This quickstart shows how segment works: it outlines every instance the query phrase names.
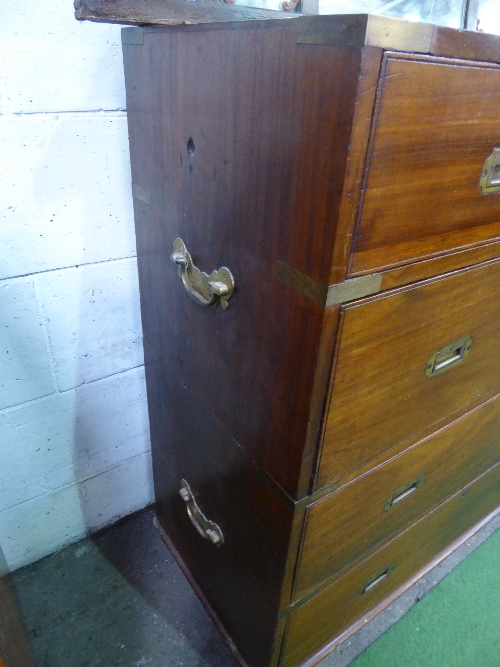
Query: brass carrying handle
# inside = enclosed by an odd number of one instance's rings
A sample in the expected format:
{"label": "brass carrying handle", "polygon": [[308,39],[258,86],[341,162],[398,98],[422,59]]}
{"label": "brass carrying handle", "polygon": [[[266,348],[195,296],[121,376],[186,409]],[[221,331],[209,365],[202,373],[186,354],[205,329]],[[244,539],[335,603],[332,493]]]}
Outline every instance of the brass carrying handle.
{"label": "brass carrying handle", "polygon": [[189,296],[197,303],[202,306],[215,306],[219,303],[224,310],[228,308],[227,300],[231,297],[234,290],[234,279],[229,269],[224,266],[208,275],[194,266],[191,256],[181,238],[177,238],[174,242],[173,247],[172,261],[178,265],[178,273]]}
{"label": "brass carrying handle", "polygon": [[218,546],[224,543],[224,539],[223,534],[219,526],[215,523],[206,518],[198,506],[188,483],[185,479],[182,479],[179,494],[185,502],[189,518],[198,532],[203,538],[208,539],[214,544]]}

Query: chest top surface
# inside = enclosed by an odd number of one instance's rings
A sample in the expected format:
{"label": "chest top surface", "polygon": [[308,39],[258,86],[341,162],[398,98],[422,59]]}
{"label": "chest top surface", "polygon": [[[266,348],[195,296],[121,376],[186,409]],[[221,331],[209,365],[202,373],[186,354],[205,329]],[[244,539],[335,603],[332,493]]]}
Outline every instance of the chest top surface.
{"label": "chest top surface", "polygon": [[348,46],[371,46],[416,53],[464,58],[489,62],[500,62],[500,36],[492,35],[474,31],[454,29],[421,22],[412,22],[390,17],[365,14],[305,15],[215,3],[211,0],[199,0],[193,3],[182,0],[141,0],[75,0],[75,15],[76,19],[127,25],[140,25],[150,30],[153,26],[169,26],[188,31],[220,28],[223,23],[241,29],[259,22],[271,27],[290,22],[297,28],[297,43]]}

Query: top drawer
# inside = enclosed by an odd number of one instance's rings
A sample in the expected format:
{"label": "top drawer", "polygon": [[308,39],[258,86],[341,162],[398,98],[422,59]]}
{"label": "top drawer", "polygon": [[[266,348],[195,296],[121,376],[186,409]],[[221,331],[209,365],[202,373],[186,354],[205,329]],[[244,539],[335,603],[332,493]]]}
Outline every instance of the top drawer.
{"label": "top drawer", "polygon": [[[500,384],[500,260],[469,269],[347,305],[342,310],[342,330],[334,373],[332,394],[326,417],[326,425],[319,470],[319,487],[324,486],[359,468],[420,432],[438,423],[446,423],[453,413],[463,408]],[[467,337],[472,337],[472,347],[468,350]]]}
{"label": "top drawer", "polygon": [[500,194],[483,195],[478,187],[485,161],[500,144],[500,67],[490,64],[391,54],[383,62],[374,126],[368,157],[364,199],[355,243],[352,274],[367,272],[386,266],[402,264],[423,256],[438,254],[454,248],[467,246],[500,236]]}

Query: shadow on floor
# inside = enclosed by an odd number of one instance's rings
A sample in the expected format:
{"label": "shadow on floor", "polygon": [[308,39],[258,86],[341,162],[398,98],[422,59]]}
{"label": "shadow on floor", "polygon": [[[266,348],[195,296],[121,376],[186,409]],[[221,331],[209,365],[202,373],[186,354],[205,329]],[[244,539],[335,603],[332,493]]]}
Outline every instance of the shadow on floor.
{"label": "shadow on floor", "polygon": [[[153,509],[147,508],[84,540],[13,573],[12,578],[38,667],[238,667],[236,662],[190,587],[153,525]],[[417,644],[410,644],[410,662],[405,659],[394,662],[386,654],[380,660],[380,651],[384,651],[385,641],[375,643],[390,628],[500,527],[499,515],[410,588],[397,600],[343,643],[321,662],[317,667],[346,667],[369,647],[374,646],[362,656],[360,664],[391,665],[414,664]],[[461,589],[452,584],[439,588],[443,596],[450,599],[450,590],[459,598]],[[395,640],[407,648],[406,634],[399,632]],[[475,660],[466,667],[480,667],[488,663]],[[497,560],[490,557],[489,567],[497,568]],[[398,652],[392,647],[389,652],[393,658]],[[497,665],[498,649],[491,664]],[[474,570],[474,559],[470,559],[470,569]],[[481,648],[479,638],[475,643]]]}
{"label": "shadow on floor", "polygon": [[236,667],[236,663],[153,526],[153,510],[147,509],[121,520],[113,526],[14,573],[14,579],[25,623],[36,658],[36,667]]}

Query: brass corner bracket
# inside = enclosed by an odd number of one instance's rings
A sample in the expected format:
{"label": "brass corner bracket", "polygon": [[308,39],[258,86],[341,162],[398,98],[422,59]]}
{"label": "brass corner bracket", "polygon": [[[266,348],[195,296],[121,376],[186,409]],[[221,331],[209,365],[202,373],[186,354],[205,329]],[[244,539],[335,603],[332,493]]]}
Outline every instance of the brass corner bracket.
{"label": "brass corner bracket", "polygon": [[291,267],[282,261],[277,261],[277,277],[282,283],[323,306],[328,307],[365,297],[380,292],[383,274],[372,274],[349,279],[337,284],[326,286],[309,276]]}

